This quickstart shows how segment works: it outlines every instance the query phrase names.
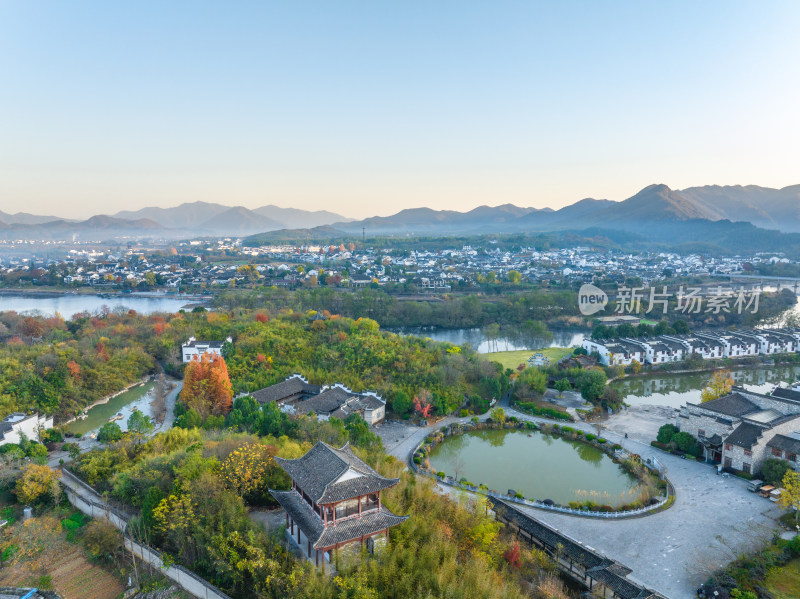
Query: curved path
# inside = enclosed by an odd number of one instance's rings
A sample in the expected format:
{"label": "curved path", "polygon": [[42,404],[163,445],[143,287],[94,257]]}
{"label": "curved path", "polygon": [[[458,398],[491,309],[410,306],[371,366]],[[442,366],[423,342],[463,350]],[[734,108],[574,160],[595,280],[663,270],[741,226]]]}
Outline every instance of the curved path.
{"label": "curved path", "polygon": [[[675,487],[677,496],[674,505],[666,511],[640,518],[619,520],[605,520],[576,517],[533,508],[523,508],[536,518],[633,569],[630,578],[675,599],[694,597],[696,588],[706,580],[710,573],[729,562],[741,553],[758,549],[770,540],[777,526],[776,519],[783,513],[775,504],[747,490],[747,481],[731,476],[718,475],[713,467],[665,453],[637,440],[625,438],[616,432],[604,430],[602,436],[645,458],[655,458],[666,467],[667,476]],[[406,462],[417,444],[431,432],[453,422],[469,422],[470,418],[448,417],[434,425],[423,427],[393,423],[379,429],[388,453]],[[507,396],[499,402],[509,416],[515,416],[521,420],[553,424],[551,420],[526,415],[509,407]],[[577,422],[569,426],[596,434],[593,425]],[[485,421],[489,414],[479,417]]]}

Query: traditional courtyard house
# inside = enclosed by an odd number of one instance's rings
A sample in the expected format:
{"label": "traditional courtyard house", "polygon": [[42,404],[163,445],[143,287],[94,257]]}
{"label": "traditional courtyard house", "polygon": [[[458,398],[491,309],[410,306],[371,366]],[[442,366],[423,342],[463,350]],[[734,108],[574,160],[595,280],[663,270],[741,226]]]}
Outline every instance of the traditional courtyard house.
{"label": "traditional courtyard house", "polygon": [[355,455],[348,444],[336,449],[320,441],[302,457],[293,460],[274,458],[292,480],[292,489],[287,491],[269,490],[286,512],[288,535],[297,540],[297,544],[309,560],[313,559],[317,566],[331,560],[333,552],[354,543],[365,544],[370,551],[387,536],[389,528],[405,521],[407,517],[395,515],[382,505],[381,492],[396,485],[400,479],[388,479],[377,473]]}
{"label": "traditional courtyard house", "polygon": [[354,413],[359,414],[368,424],[373,425],[385,419],[386,401],[373,392],[356,393],[339,383],[329,387],[311,384],[298,373],[282,382],[252,393],[252,397],[262,404],[273,402],[277,403],[283,411],[293,414],[314,414],[320,419],[326,420],[331,417],[342,419]]}
{"label": "traditional courtyard house", "polygon": [[785,335],[775,331],[759,330],[752,333],[746,333],[757,339],[760,343],[760,352],[764,354],[768,354],[787,353],[795,351],[795,343],[790,339],[786,339],[791,335]]}
{"label": "traditional courtyard house", "polygon": [[288,410],[298,414],[306,414],[313,413],[320,419],[326,420],[332,416],[342,420],[351,414],[358,413],[368,424],[373,425],[383,420],[385,416],[385,401],[373,393],[355,393],[342,385],[337,384],[304,401],[293,404]]}
{"label": "traditional courtyard house", "polygon": [[17,444],[24,438],[31,440],[39,440],[39,435],[41,430],[52,429],[54,424],[53,417],[40,416],[39,414],[12,413],[4,418],[0,423],[0,446],[10,443]]}
{"label": "traditional courtyard house", "polygon": [[782,353],[792,353],[800,351],[800,339],[796,336],[792,330],[767,329],[763,331],[763,334],[767,334],[776,338],[782,345]]}
{"label": "traditional courtyard house", "polygon": [[288,404],[292,404],[303,401],[320,393],[322,386],[310,384],[301,374],[294,374],[283,381],[276,384],[251,393],[251,397],[263,405],[264,404],[274,402],[279,405]]}
{"label": "traditional courtyard house", "polygon": [[791,458],[792,465],[796,466],[797,451],[800,447],[794,441],[800,442],[800,399],[780,397],[781,394],[766,395],[748,392],[740,387],[735,387],[731,394],[700,404],[688,403],[681,408],[675,422],[681,431],[694,435],[704,447],[706,459],[721,463],[725,467],[750,473],[757,472],[766,458],[773,457]]}
{"label": "traditional courtyard house", "polygon": [[[222,356],[221,350],[225,342],[217,341],[198,341],[193,335],[188,341],[182,344],[182,359],[183,363],[190,363],[194,358],[201,359],[205,354],[212,358]],[[227,337],[226,342],[231,343],[233,338]]]}

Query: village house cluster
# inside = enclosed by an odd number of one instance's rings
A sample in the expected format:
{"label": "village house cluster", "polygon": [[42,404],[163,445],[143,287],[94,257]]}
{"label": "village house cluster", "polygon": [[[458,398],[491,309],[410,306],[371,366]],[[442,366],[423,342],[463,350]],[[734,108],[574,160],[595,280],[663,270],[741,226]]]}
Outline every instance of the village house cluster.
{"label": "village house cluster", "polygon": [[714,332],[710,331],[687,334],[662,335],[648,339],[630,338],[624,337],[606,340],[585,339],[581,346],[590,354],[597,354],[604,365],[613,366],[630,366],[635,362],[641,364],[660,364],[684,360],[694,355],[704,359],[738,358],[742,357],[786,353],[795,353],[800,351],[800,329],[783,328],[785,329],[763,329],[739,331]]}
{"label": "village house cluster", "polygon": [[483,241],[481,248],[468,245],[431,250],[406,248],[382,249],[357,246],[353,243],[334,245],[274,245],[258,247],[245,247],[240,239],[223,239],[182,241],[163,246],[136,242],[124,247],[111,247],[94,244],[57,247],[46,246],[43,254],[19,255],[9,254],[0,260],[0,284],[10,285],[89,286],[99,289],[135,288],[192,290],[253,285],[288,287],[324,285],[358,288],[373,285],[402,285],[416,288],[443,291],[484,282],[519,281],[556,286],[598,281],[608,284],[626,285],[632,281],[645,285],[674,276],[690,277],[725,276],[762,265],[789,261],[778,254],[728,257],[708,257],[698,254],[682,255],[665,252],[628,253],[610,249],[598,249],[581,246],[544,250],[525,246],[507,249],[492,241]]}

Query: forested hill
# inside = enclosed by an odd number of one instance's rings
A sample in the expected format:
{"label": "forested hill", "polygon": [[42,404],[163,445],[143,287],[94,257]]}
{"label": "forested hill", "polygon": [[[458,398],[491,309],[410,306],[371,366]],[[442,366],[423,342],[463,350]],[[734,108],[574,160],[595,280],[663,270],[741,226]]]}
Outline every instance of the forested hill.
{"label": "forested hill", "polygon": [[0,347],[0,417],[15,411],[38,411],[55,415],[58,423],[77,413],[87,405],[154,371],[158,360],[171,373],[180,375],[179,351],[181,343],[193,335],[201,339],[235,339],[225,353],[234,393],[252,391],[280,381],[298,371],[317,384],[342,382],[356,391],[376,390],[401,412],[410,409],[410,398],[426,389],[437,412],[444,413],[459,407],[469,395],[477,409],[484,399],[499,396],[507,384],[499,366],[466,349],[382,332],[375,321],[367,319],[353,320],[332,315],[324,320],[311,320],[312,313],[287,312],[273,317],[265,311],[239,310],[232,313],[217,312],[143,316],[134,312],[114,313],[99,316],[79,315],[67,322],[60,318],[21,317],[12,311],[0,314],[7,338]]}

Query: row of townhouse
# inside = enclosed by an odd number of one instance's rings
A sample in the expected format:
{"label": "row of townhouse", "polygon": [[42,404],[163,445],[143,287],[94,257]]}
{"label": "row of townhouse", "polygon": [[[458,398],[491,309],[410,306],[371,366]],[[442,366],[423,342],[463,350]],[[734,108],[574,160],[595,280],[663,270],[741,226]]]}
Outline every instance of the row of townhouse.
{"label": "row of townhouse", "polygon": [[759,329],[758,330],[723,332],[700,332],[689,335],[663,335],[650,339],[620,338],[605,340],[586,339],[581,346],[589,353],[596,353],[600,355],[600,360],[603,364],[613,366],[628,366],[636,362],[643,364],[659,364],[684,360],[694,353],[705,359],[736,358],[751,356],[800,352],[800,329]]}

